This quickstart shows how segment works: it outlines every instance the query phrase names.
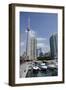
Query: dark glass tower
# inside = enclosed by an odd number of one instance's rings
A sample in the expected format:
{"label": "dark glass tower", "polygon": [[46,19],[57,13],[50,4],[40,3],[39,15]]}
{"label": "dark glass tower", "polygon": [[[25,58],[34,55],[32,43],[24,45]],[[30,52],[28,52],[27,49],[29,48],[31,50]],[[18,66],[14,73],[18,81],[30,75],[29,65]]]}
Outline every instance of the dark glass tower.
{"label": "dark glass tower", "polygon": [[58,58],[58,36],[56,32],[55,34],[53,34],[50,38],[50,45],[51,57],[54,58]]}

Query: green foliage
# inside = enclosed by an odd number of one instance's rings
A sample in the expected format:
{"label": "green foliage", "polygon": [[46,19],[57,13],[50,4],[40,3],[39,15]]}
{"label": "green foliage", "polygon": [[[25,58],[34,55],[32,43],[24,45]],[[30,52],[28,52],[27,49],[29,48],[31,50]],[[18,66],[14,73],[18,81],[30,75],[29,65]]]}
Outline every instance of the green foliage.
{"label": "green foliage", "polygon": [[37,57],[37,60],[51,60],[51,57],[50,56],[46,57],[44,56],[40,56],[42,57]]}

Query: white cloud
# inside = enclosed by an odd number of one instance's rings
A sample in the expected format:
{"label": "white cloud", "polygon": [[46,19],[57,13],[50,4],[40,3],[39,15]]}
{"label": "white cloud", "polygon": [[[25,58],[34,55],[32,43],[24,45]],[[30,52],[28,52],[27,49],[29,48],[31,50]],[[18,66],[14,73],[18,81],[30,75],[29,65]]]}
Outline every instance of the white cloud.
{"label": "white cloud", "polygon": [[28,32],[26,28],[25,30],[26,34]]}
{"label": "white cloud", "polygon": [[45,43],[37,43],[37,48],[42,48],[43,53],[45,53],[49,51],[50,51],[50,47]]}
{"label": "white cloud", "polygon": [[39,37],[38,36],[37,41],[45,41],[47,39],[45,38]]}
{"label": "white cloud", "polygon": [[[33,32],[32,28],[29,32],[30,36],[32,37],[36,36],[36,34],[34,30]],[[25,30],[26,34],[28,31],[26,30]]]}
{"label": "white cloud", "polygon": [[21,41],[20,46],[24,46],[24,42],[22,42]]}
{"label": "white cloud", "polygon": [[42,48],[43,53],[49,52],[50,50],[49,46]]}
{"label": "white cloud", "polygon": [[31,30],[30,32],[30,36],[33,37],[35,36],[35,31]]}
{"label": "white cloud", "polygon": [[46,44],[42,43],[37,43],[37,47],[40,48],[45,48],[50,47]]}
{"label": "white cloud", "polygon": [[40,48],[44,47],[44,44],[43,43],[37,43],[37,47],[42,47]]}
{"label": "white cloud", "polygon": [[21,41],[20,44],[20,55],[22,55],[24,53],[25,49],[25,42]]}

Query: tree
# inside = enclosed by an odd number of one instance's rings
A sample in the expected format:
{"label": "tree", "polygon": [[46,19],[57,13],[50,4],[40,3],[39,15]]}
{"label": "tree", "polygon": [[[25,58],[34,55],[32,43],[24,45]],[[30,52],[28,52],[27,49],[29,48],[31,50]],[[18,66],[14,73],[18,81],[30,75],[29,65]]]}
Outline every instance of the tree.
{"label": "tree", "polygon": [[36,58],[38,59],[36,60],[51,60],[51,57],[49,56],[45,57],[47,56],[41,56]]}

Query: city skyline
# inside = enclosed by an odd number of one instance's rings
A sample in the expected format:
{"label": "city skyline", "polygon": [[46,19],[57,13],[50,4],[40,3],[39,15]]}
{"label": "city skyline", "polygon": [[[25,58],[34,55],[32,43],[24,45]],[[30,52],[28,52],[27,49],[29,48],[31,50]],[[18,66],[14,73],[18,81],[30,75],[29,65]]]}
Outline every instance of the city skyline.
{"label": "city skyline", "polygon": [[28,26],[28,17],[30,17],[30,23],[31,35],[36,35],[37,37],[37,48],[43,47],[42,48],[42,49],[44,53],[50,51],[49,39],[52,34],[57,32],[58,27],[57,26],[57,18],[58,18],[57,14],[49,13],[39,13],[25,12],[20,12],[20,55],[22,55],[26,49],[26,30]]}

